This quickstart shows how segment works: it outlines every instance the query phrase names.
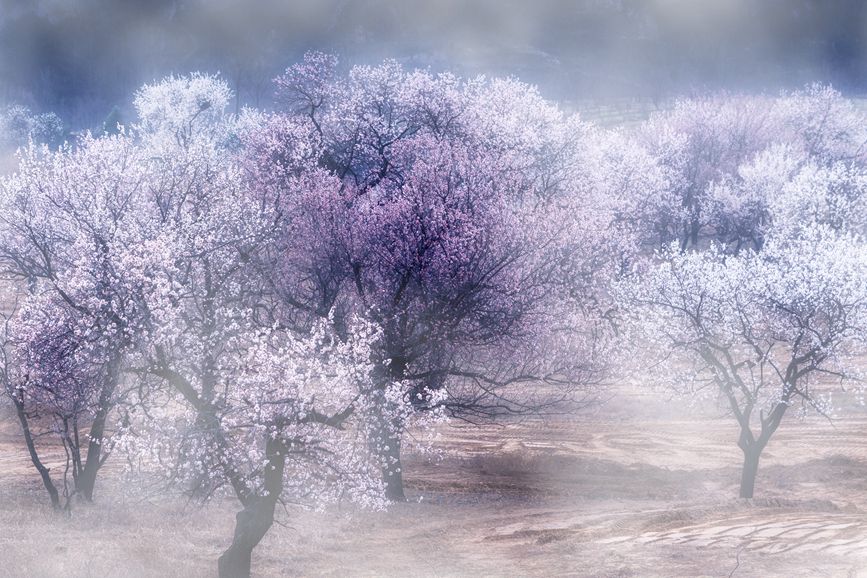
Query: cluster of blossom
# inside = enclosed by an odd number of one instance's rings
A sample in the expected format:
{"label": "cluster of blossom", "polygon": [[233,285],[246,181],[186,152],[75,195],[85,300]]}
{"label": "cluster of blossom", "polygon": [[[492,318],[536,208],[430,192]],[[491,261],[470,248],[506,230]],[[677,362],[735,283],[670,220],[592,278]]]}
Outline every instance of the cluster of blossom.
{"label": "cluster of blossom", "polygon": [[[660,263],[648,266],[637,278],[626,278],[618,288],[624,300],[642,305],[634,309],[643,351],[655,355],[654,342],[676,358],[662,364],[646,363],[655,381],[676,389],[710,386],[716,394],[717,380],[722,378],[710,357],[729,356],[733,364],[725,380],[741,375],[747,389],[731,391],[742,401],[758,408],[772,408],[783,391],[810,404],[810,387],[797,388],[830,372],[849,375],[858,368],[852,361],[858,353],[867,319],[867,306],[863,303],[867,290],[863,274],[867,256],[859,239],[838,235],[827,227],[818,226],[796,241],[771,239],[761,252],[747,251],[737,256],[727,255],[716,245],[703,252],[682,252],[671,246],[658,255]],[[793,384],[768,367],[786,368],[793,360],[799,369],[815,366],[823,371],[798,376],[806,381]],[[701,373],[708,379],[700,382],[685,376]],[[763,366],[766,374],[758,379]]]}
{"label": "cluster of blossom", "polygon": [[[354,321],[347,337],[340,339],[335,335],[328,320],[323,320],[305,337],[275,328],[254,329],[254,323],[245,323],[247,330],[230,329],[225,332],[224,350],[214,371],[217,393],[209,409],[203,410],[208,393],[201,374],[196,375],[193,369],[152,368],[153,373],[192,388],[201,399],[191,404],[183,390],[163,389],[149,404],[151,417],[134,421],[117,442],[128,455],[135,457],[135,474],[157,474],[207,499],[223,485],[231,485],[243,503],[251,497],[269,498],[267,474],[278,466],[269,451],[269,441],[285,447],[281,491],[274,499],[291,497],[318,508],[332,501],[349,499],[366,507],[382,508],[386,505],[377,461],[370,456],[368,413],[372,411],[370,396],[370,346],[378,337],[378,331],[370,324],[361,320]],[[202,427],[206,412],[212,410],[218,423],[216,429]]]}
{"label": "cluster of blossom", "polygon": [[[864,147],[867,142],[867,117],[849,100],[829,87],[815,85],[801,92],[784,94],[777,98],[727,95],[679,101],[673,110],[655,114],[640,129],[640,140],[659,162],[668,182],[655,202],[651,216],[658,242],[666,243],[676,238],[684,248],[712,240],[725,244],[736,251],[745,246],[761,248],[771,229],[775,228],[778,183],[766,179],[773,178],[788,180],[792,174],[808,168],[848,173],[857,180],[852,171],[863,174],[866,159]],[[857,188],[844,194],[851,196],[859,192]]]}

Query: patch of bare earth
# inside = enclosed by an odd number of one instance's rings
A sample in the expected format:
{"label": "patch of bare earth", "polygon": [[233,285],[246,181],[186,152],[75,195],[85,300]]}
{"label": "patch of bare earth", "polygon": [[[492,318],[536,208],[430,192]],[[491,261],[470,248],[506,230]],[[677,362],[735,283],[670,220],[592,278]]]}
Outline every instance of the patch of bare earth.
{"label": "patch of bare earth", "polygon": [[[320,513],[288,508],[255,554],[254,571],[260,576],[738,576],[867,576],[867,412],[856,412],[832,424],[819,420],[785,422],[763,455],[754,501],[737,499],[741,455],[735,444],[737,429],[732,419],[705,410],[682,414],[683,407],[653,395],[628,391],[598,411],[544,422],[530,421],[481,428],[457,423],[442,429],[441,460],[411,455],[404,466],[410,503],[397,504],[387,512],[364,513],[335,509]],[[0,576],[213,576],[215,560],[230,538],[235,506],[228,500],[199,509],[178,499],[141,501],[121,493],[119,475],[113,470],[104,479],[96,505],[78,505],[69,520],[48,512],[43,494],[12,425],[7,419],[0,430]]]}

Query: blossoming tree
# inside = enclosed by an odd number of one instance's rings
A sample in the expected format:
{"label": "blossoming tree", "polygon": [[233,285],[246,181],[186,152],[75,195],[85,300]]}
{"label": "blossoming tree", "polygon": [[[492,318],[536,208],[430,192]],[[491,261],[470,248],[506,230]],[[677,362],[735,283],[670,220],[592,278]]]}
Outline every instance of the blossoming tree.
{"label": "blossoming tree", "polygon": [[[554,403],[585,400],[588,388],[602,379],[599,333],[591,330],[601,311],[593,309],[600,278],[630,251],[632,238],[618,220],[626,194],[602,182],[598,169],[632,168],[619,174],[635,187],[626,175],[638,175],[636,157],[625,154],[601,160],[592,152],[601,132],[547,103],[533,88],[513,80],[462,79],[420,71],[408,72],[392,61],[376,67],[355,66],[345,77],[337,74],[334,58],[310,53],[276,81],[282,110],[266,119],[263,129],[246,138],[250,183],[258,199],[279,209],[281,232],[275,263],[263,268],[278,274],[273,283],[284,304],[300,318],[336,311],[337,317],[359,311],[384,328],[377,354],[380,380],[404,384],[404,398],[420,409],[442,405],[453,415],[472,420],[547,409]],[[404,499],[399,455],[405,423],[384,423],[375,441],[383,454],[383,472],[391,499]],[[446,393],[436,405],[430,396],[436,391]]]}
{"label": "blossoming tree", "polygon": [[633,308],[636,345],[643,353],[645,378],[683,394],[718,396],[740,426],[738,445],[745,454],[739,496],[752,498],[760,455],[792,406],[803,415],[811,411],[827,417],[833,414],[832,391],[842,385],[860,386],[857,357],[863,346],[867,328],[867,251],[859,238],[840,234],[824,224],[812,224],[793,238],[772,238],[760,252],[748,251],[729,256],[716,245],[703,252],[681,252],[672,246],[645,273],[621,284],[622,297]]}
{"label": "blossoming tree", "polygon": [[[140,91],[137,101],[143,115],[166,106],[178,115],[177,102],[192,103],[183,109],[191,118],[156,116],[173,122],[142,123],[141,144],[151,177],[141,192],[144,207],[139,216],[147,221],[149,262],[153,264],[148,287],[140,295],[140,305],[148,320],[131,371],[151,398],[146,410],[132,417],[120,436],[124,450],[134,458],[141,473],[150,473],[205,500],[226,488],[240,503],[233,540],[218,562],[221,576],[249,576],[252,551],[273,524],[276,505],[285,499],[316,505],[346,499],[371,508],[384,505],[382,482],[368,444],[373,418],[394,420],[390,412],[407,412],[406,405],[389,383],[383,390],[372,388],[372,348],[380,338],[380,329],[365,320],[346,317],[338,334],[327,315],[304,327],[290,323],[259,265],[274,243],[276,209],[244,193],[231,138],[237,120],[221,115],[228,93],[223,82],[213,77],[171,78]],[[374,403],[382,395],[389,403]]]}
{"label": "blossoming tree", "polygon": [[[798,170],[804,163],[823,168],[864,166],[867,118],[852,102],[830,87],[815,85],[801,91],[776,97],[736,95],[718,95],[678,101],[673,109],[654,114],[639,130],[639,140],[658,161],[669,183],[652,201],[652,225],[658,238],[657,246],[677,238],[682,249],[698,246],[705,241],[714,240],[736,252],[742,247],[761,248],[770,226],[770,205],[774,197],[773,182],[755,182],[755,176],[768,176],[767,162],[778,162],[776,170]],[[784,155],[785,165],[779,164]]]}
{"label": "blossoming tree", "polygon": [[[19,171],[2,182],[2,229],[0,251],[4,276],[23,292],[18,313],[10,320],[6,358],[13,366],[6,373],[7,385],[27,438],[29,451],[55,506],[59,506],[57,490],[31,438],[39,437],[33,428],[46,426],[60,438],[74,482],[74,492],[89,500],[93,497],[97,473],[110,453],[109,420],[114,408],[124,401],[125,391],[121,385],[124,362],[142,328],[135,297],[140,291],[143,232],[137,220],[137,190],[144,185],[138,150],[128,135],[101,139],[85,138],[75,145],[55,152],[35,145],[22,152]],[[33,419],[43,412],[47,419]]]}

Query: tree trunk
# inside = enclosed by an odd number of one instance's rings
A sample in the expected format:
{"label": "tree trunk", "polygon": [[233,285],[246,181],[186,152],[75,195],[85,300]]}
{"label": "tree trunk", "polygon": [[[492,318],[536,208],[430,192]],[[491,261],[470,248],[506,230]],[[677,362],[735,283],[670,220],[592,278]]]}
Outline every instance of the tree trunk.
{"label": "tree trunk", "polygon": [[82,497],[89,502],[93,501],[94,492],[97,473],[102,464],[101,457],[102,438],[104,431],[105,416],[98,415],[94,422],[90,431],[90,440],[88,446],[87,457],[83,468],[77,481],[76,490]]}
{"label": "tree trunk", "polygon": [[401,448],[401,443],[400,436],[387,431],[382,436],[385,441],[385,445],[380,451],[382,463],[382,475],[386,490],[386,497],[391,501],[406,501],[404,490],[402,477]]}
{"label": "tree trunk", "polygon": [[103,456],[103,447],[106,421],[114,403],[113,396],[119,380],[121,353],[115,353],[109,361],[98,403],[97,411],[90,428],[87,456],[76,489],[88,502],[92,501],[94,492],[97,473],[105,461],[107,456]]}
{"label": "tree trunk", "polygon": [[744,461],[740,491],[740,498],[752,498],[761,454],[778,427],[788,407],[788,397],[775,406],[768,416],[761,414],[761,434],[755,438],[751,434],[746,421],[742,422],[741,437],[738,443],[744,454]]}
{"label": "tree trunk", "polygon": [[740,498],[753,498],[755,482],[757,476],[760,454],[761,456],[761,448],[753,446],[744,449],[744,463],[742,473],[740,489]]}
{"label": "tree trunk", "polygon": [[251,562],[252,552],[270,528],[273,523],[276,501],[276,497],[267,496],[255,498],[236,515],[236,524],[232,544],[220,557],[218,562],[219,578],[249,578],[251,571]]}
{"label": "tree trunk", "polygon": [[220,557],[218,561],[219,578],[246,578],[250,577],[252,552],[273,524],[275,508],[282,489],[286,450],[281,440],[274,440],[269,438],[266,442],[266,453],[268,460],[264,476],[264,488],[261,494],[247,499],[243,509],[236,516],[236,523],[232,544]]}
{"label": "tree trunk", "polygon": [[404,376],[406,363],[403,357],[395,354],[391,356],[391,362],[387,367],[380,365],[375,371],[375,379],[380,383],[375,395],[376,415],[373,431],[374,439],[370,440],[371,450],[379,460],[382,478],[385,488],[385,496],[389,501],[406,501],[403,484],[401,457],[401,437],[404,425],[396,415],[395,409],[387,399],[385,393],[390,383],[401,380]]}
{"label": "tree trunk", "polygon": [[23,399],[13,396],[13,401],[16,409],[16,413],[21,424],[26,444],[32,463],[39,473],[45,488],[48,493],[52,507],[56,510],[61,510],[59,493],[50,476],[50,470],[40,461],[33,436],[29,427],[29,421],[24,406]]}

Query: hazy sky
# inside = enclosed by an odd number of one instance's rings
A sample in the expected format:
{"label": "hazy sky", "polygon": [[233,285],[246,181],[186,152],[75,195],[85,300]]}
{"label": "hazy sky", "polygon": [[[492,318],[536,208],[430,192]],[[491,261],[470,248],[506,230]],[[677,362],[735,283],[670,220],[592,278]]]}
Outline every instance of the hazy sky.
{"label": "hazy sky", "polygon": [[19,101],[38,109],[53,109],[86,123],[98,121],[113,105],[124,105],[137,85],[168,73],[202,69],[222,72],[239,90],[239,103],[267,104],[270,78],[310,48],[337,52],[347,64],[395,57],[412,65],[454,69],[464,73],[514,74],[539,85],[548,96],[565,99],[613,96],[662,96],[710,88],[775,91],[814,81],[831,81],[841,89],[855,91],[865,87],[865,8],[859,0],[177,0],[0,0],[0,101]]}

